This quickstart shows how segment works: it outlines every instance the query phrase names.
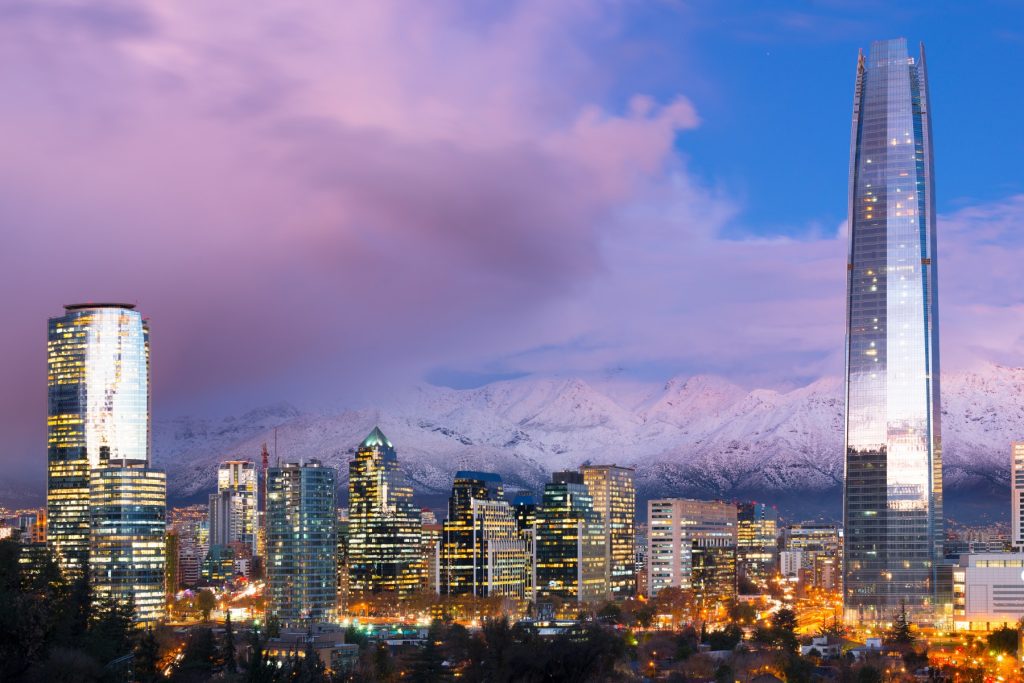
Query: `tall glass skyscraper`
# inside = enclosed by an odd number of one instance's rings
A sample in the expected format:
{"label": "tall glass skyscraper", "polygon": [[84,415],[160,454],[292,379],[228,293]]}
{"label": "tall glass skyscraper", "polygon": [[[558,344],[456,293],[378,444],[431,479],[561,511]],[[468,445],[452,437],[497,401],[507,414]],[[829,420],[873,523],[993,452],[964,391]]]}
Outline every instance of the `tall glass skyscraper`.
{"label": "tall glass skyscraper", "polygon": [[269,468],[267,478],[267,583],[269,599],[268,612],[277,615],[283,624],[291,626],[307,625],[312,622],[328,622],[336,620],[338,599],[337,574],[337,549],[336,470],[314,459],[302,464],[289,463]]}
{"label": "tall glass skyscraper", "polygon": [[421,542],[422,526],[420,509],[412,503],[412,489],[402,476],[394,446],[376,426],[358,447],[354,458],[349,464],[349,544],[348,548],[350,591],[356,595],[370,593],[390,593],[398,597],[406,597],[418,590],[422,582]]}
{"label": "tall glass skyscraper", "polygon": [[87,565],[90,523],[89,500],[90,471],[114,463],[146,466],[149,459],[149,332],[147,323],[131,304],[82,304],[65,306],[65,315],[48,320],[48,488],[47,507],[48,539],[63,570],[71,576],[82,574]]}
{"label": "tall glass skyscraper", "polygon": [[845,535],[845,614],[848,622],[888,622],[903,603],[916,621],[931,622],[934,611],[937,560],[942,556],[942,505],[938,320],[935,215],[930,112],[923,44],[918,61],[909,56],[905,38],[873,42],[868,55],[858,59],[852,129],[849,195],[849,234],[846,361],[846,470],[844,504]]}

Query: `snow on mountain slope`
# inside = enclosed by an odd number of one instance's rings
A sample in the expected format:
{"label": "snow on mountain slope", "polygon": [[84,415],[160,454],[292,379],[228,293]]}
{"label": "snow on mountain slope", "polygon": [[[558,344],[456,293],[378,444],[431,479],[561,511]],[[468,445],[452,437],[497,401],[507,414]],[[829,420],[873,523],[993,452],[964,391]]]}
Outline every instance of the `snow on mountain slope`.
{"label": "snow on mountain slope", "polygon": [[[286,459],[319,458],[339,468],[344,482],[355,445],[378,423],[396,446],[402,467],[416,488],[426,493],[446,493],[457,469],[493,470],[502,474],[509,488],[539,489],[552,471],[585,463],[616,463],[635,467],[641,496],[682,495],[728,496],[752,492],[833,494],[842,480],[843,382],[829,377],[793,391],[745,390],[719,377],[674,378],[642,400],[618,401],[613,391],[576,379],[521,378],[464,391],[420,385],[379,408],[330,414],[303,414],[288,405],[278,405],[219,422],[182,418],[154,425],[155,464],[168,470],[172,495],[189,496],[213,489],[217,462],[230,457],[257,459],[263,442],[273,445],[275,427],[280,457]],[[1024,436],[1024,369],[991,365],[974,372],[943,375],[943,424],[945,479],[948,490],[981,485],[1005,487],[1008,481],[1009,443]]]}

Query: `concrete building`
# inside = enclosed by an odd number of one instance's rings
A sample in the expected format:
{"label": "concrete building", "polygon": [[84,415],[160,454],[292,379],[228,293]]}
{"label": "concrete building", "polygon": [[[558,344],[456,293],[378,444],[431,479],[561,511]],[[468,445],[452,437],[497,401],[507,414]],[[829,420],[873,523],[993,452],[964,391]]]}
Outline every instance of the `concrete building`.
{"label": "concrete building", "polygon": [[635,577],[634,573],[636,498],[633,469],[611,465],[587,465],[579,468],[593,501],[594,510],[603,517],[606,549],[606,573],[609,590],[613,598],[622,599],[635,593]]}
{"label": "concrete building", "polygon": [[[715,566],[731,566],[731,576],[724,580],[722,575],[713,583],[702,582],[697,588],[714,592],[720,596],[736,595],[735,561],[737,528],[737,506],[719,501],[705,501],[685,499],[663,499],[648,501],[648,578],[648,589],[652,597],[665,587],[694,588],[694,557],[695,551],[701,563],[713,556]],[[731,561],[725,561],[725,555],[731,555]]]}
{"label": "concrete building", "polygon": [[960,631],[988,631],[1005,626],[1016,627],[1020,619],[1024,618],[1024,553],[987,553],[961,556],[957,565],[953,567],[953,601],[952,616],[954,629]]}

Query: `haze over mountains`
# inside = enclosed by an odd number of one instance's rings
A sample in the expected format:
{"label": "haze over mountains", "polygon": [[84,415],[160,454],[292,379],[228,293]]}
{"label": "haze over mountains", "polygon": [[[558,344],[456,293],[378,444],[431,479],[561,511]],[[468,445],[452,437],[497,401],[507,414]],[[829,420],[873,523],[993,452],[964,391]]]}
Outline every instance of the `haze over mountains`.
{"label": "haze over mountains", "polygon": [[[214,489],[216,463],[231,457],[257,459],[264,441],[273,448],[275,427],[279,454],[284,459],[318,458],[340,468],[342,486],[347,482],[347,462],[356,446],[377,423],[397,447],[400,463],[420,495],[446,495],[456,469],[499,471],[509,489],[541,490],[551,471],[590,463],[613,463],[636,467],[639,498],[673,495],[754,499],[776,503],[795,514],[839,517],[842,475],[842,382],[830,377],[791,391],[745,390],[717,376],[675,377],[659,387],[527,377],[464,390],[422,385],[402,394],[389,405],[337,413],[305,413],[282,403],[221,421],[186,417],[154,423],[155,464],[168,470],[171,499],[194,498]],[[956,518],[1008,516],[1009,444],[1024,435],[1024,369],[989,365],[972,372],[945,373],[942,379],[944,460],[947,512]]]}

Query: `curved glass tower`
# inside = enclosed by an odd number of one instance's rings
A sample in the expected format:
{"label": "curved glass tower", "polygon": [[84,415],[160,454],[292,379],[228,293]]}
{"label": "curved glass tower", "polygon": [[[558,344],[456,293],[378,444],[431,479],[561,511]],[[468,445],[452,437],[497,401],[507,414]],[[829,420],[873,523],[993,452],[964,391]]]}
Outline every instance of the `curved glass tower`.
{"label": "curved glass tower", "polygon": [[846,361],[844,602],[847,622],[887,623],[904,604],[910,617],[922,624],[934,619],[936,562],[941,557],[942,503],[937,278],[931,129],[923,44],[918,61],[909,56],[905,38],[873,42],[867,57],[859,56],[853,114],[850,171]]}
{"label": "curved glass tower", "polygon": [[48,495],[47,506],[48,538],[62,568],[74,576],[87,567],[90,525],[89,492],[91,471],[110,466],[148,466],[150,450],[149,328],[147,323],[132,304],[100,304],[66,305],[64,315],[50,319],[48,326]]}

